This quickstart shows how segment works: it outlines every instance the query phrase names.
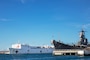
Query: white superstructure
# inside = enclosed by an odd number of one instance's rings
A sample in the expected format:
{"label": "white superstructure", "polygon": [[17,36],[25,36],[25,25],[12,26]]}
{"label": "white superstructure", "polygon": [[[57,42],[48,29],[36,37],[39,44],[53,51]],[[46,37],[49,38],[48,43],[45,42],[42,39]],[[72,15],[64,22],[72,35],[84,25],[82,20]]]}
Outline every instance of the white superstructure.
{"label": "white superstructure", "polygon": [[48,45],[44,46],[32,46],[21,44],[17,43],[19,44],[13,44],[11,48],[9,48],[10,54],[35,54],[39,53],[37,54],[46,53],[52,53],[54,48],[53,46],[46,46]]}

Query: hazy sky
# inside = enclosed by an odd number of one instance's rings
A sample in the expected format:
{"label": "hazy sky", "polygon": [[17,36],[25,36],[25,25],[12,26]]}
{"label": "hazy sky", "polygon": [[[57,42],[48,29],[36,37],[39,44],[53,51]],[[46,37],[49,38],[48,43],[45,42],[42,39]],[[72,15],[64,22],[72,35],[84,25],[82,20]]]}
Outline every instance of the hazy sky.
{"label": "hazy sky", "polygon": [[19,41],[20,43],[24,43],[32,45],[51,45],[51,40],[54,39],[59,40],[65,43],[77,43],[79,40],[79,33],[83,26],[86,32],[86,36],[90,43],[90,0],[0,0],[0,49],[5,49],[11,47],[11,45],[18,42]]}

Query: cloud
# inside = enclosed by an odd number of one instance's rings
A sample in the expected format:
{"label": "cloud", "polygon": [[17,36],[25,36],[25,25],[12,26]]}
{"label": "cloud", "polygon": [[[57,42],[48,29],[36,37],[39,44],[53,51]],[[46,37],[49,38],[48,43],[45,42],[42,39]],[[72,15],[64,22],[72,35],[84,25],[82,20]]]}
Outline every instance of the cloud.
{"label": "cloud", "polygon": [[23,4],[28,0],[13,0],[13,1],[22,3]]}
{"label": "cloud", "polygon": [[83,28],[89,28],[90,27],[90,23],[88,24],[83,25]]}
{"label": "cloud", "polygon": [[25,2],[25,0],[20,0],[23,5]]}
{"label": "cloud", "polygon": [[73,23],[69,23],[66,25],[71,26],[77,28],[78,28],[81,29],[79,28],[86,29],[90,29],[90,23],[85,24],[81,24],[72,22]]}
{"label": "cloud", "polygon": [[9,20],[4,18],[3,18],[1,19],[0,20],[1,21],[5,22]]}
{"label": "cloud", "polygon": [[12,1],[18,2],[22,4],[24,4],[28,2],[35,2],[37,0],[14,0]]}
{"label": "cloud", "polygon": [[[23,4],[24,4],[28,1],[30,1],[28,0],[18,0]],[[31,1],[33,1],[33,0],[29,0]]]}

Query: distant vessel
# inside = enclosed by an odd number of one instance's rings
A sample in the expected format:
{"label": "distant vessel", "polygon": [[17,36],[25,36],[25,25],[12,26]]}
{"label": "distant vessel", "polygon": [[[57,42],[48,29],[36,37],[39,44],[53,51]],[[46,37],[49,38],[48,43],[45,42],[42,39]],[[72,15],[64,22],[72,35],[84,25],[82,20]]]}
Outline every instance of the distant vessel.
{"label": "distant vessel", "polygon": [[71,45],[63,43],[59,41],[53,40],[52,43],[54,45],[55,49],[83,49],[88,47],[89,45],[90,47],[90,44],[88,44],[88,40],[89,39],[85,38],[85,32],[82,28],[82,31],[80,33],[80,42],[79,40],[78,44],[75,44]]}
{"label": "distant vessel", "polygon": [[53,52],[53,55],[76,55],[85,56],[89,55],[90,57],[90,43],[89,45],[88,40],[89,39],[85,38],[85,32],[82,28],[82,31],[80,33],[80,41],[76,44],[71,45],[63,43],[59,41],[53,40],[52,43],[54,45],[55,49]]}
{"label": "distant vessel", "polygon": [[54,46],[46,46],[48,45],[42,46],[32,46],[16,43],[18,44],[13,44],[11,48],[9,48],[10,54],[39,54],[52,53],[54,48],[52,47]]}

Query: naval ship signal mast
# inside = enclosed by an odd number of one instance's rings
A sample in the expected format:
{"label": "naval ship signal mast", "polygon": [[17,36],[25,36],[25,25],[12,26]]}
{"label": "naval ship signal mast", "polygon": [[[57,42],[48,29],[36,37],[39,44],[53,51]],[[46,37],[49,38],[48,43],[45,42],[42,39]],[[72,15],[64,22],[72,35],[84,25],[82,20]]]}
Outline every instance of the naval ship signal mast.
{"label": "naval ship signal mast", "polygon": [[85,32],[83,28],[80,32],[80,40],[78,44],[79,45],[87,45],[88,43],[87,37],[86,39],[85,36]]}

